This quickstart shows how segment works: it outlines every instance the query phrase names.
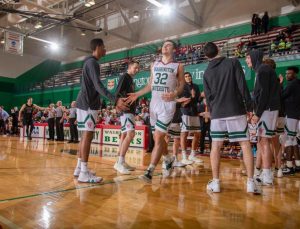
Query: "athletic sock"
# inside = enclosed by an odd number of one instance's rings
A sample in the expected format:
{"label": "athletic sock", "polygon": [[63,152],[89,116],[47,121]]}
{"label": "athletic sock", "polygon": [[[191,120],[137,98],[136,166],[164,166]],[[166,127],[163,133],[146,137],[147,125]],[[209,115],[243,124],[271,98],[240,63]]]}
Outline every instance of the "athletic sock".
{"label": "athletic sock", "polygon": [[293,166],[293,161],[287,161],[286,164],[288,168],[292,168]]}
{"label": "athletic sock", "polygon": [[118,164],[123,164],[125,161],[125,157],[123,156],[119,156],[118,160]]}
{"label": "athletic sock", "polygon": [[195,157],[196,151],[195,150],[191,150],[191,154],[190,155],[191,157]]}
{"label": "athletic sock", "polygon": [[187,159],[186,152],[186,150],[182,150],[182,159]]}
{"label": "athletic sock", "polygon": [[169,161],[167,162],[171,161],[171,155],[167,154],[168,155],[164,155],[163,158],[164,161]]}
{"label": "athletic sock", "polygon": [[80,170],[81,166],[81,158],[78,158],[77,163],[76,169],[77,168],[79,168]]}
{"label": "athletic sock", "polygon": [[219,183],[220,181],[220,179],[213,178],[213,182],[214,181]]}
{"label": "athletic sock", "polygon": [[87,162],[81,162],[81,171],[83,172],[87,172],[88,170],[87,166]]}
{"label": "athletic sock", "polygon": [[297,167],[300,166],[300,160],[295,160],[295,164]]}
{"label": "athletic sock", "polygon": [[154,164],[150,164],[147,169],[148,170],[150,171],[151,175],[152,175],[154,171],[156,166]]}

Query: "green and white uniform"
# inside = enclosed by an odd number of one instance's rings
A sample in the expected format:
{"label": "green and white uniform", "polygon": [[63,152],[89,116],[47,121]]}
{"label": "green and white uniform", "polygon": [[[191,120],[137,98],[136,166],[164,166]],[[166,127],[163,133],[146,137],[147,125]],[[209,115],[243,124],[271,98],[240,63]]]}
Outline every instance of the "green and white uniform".
{"label": "green and white uniform", "polygon": [[152,131],[157,130],[166,133],[169,126],[173,118],[176,108],[176,102],[174,101],[167,102],[163,101],[162,97],[163,93],[176,91],[175,90],[178,82],[177,75],[179,63],[172,62],[165,64],[160,61],[156,61],[153,65],[152,71],[153,77],[151,84],[152,93],[152,97],[150,105],[150,120]]}

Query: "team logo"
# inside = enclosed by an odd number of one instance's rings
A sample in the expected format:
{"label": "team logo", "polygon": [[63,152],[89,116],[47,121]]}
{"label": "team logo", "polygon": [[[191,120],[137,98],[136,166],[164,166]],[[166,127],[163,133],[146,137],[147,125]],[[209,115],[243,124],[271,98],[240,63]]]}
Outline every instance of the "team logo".
{"label": "team logo", "polygon": [[129,128],[132,126],[129,124],[127,124],[126,127]]}
{"label": "team logo", "polygon": [[111,90],[113,89],[115,84],[115,80],[113,79],[111,79],[107,81],[107,87],[110,91]]}
{"label": "team logo", "polygon": [[87,124],[88,128],[92,129],[93,127],[93,122],[92,121],[88,121]]}

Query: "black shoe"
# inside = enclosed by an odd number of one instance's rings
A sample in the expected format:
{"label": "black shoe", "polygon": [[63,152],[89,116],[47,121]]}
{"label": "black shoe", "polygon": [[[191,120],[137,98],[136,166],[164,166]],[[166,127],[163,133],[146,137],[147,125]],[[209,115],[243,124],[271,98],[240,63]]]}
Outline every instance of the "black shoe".
{"label": "black shoe", "polygon": [[139,178],[140,179],[148,183],[151,183],[152,181],[152,172],[150,170],[146,170],[144,174],[145,175],[140,175]]}
{"label": "black shoe", "polygon": [[68,143],[75,143],[73,142],[75,141],[72,140],[68,141]]}
{"label": "black shoe", "polygon": [[300,172],[300,166],[295,166],[295,172],[298,173]]}
{"label": "black shoe", "polygon": [[32,140],[32,137],[30,136],[26,137],[29,139],[27,140]]}
{"label": "black shoe", "polygon": [[290,168],[286,167],[287,168],[282,169],[283,175],[292,175],[290,176],[295,175],[295,169],[294,168]]}
{"label": "black shoe", "polygon": [[77,140],[73,141],[73,143],[80,143],[78,142],[80,141]]}
{"label": "black shoe", "polygon": [[54,139],[50,138],[46,139],[49,141],[54,141]]}

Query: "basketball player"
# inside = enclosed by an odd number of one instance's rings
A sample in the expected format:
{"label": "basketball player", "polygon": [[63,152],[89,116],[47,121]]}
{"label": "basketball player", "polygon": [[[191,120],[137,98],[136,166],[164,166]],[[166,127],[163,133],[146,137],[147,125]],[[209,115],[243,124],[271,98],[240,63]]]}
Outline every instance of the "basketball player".
{"label": "basketball player", "polygon": [[271,169],[272,165],[272,154],[271,147],[272,139],[276,132],[276,127],[277,119],[280,107],[280,86],[277,77],[276,73],[273,68],[269,65],[262,63],[263,59],[263,52],[260,50],[251,50],[246,56],[246,62],[248,67],[253,68],[256,73],[256,77],[253,95],[254,97],[254,116],[251,118],[254,119],[254,123],[258,123],[258,151],[262,158],[262,166],[263,170],[260,176],[255,179],[263,185],[273,185],[273,174]]}
{"label": "basketball player", "polygon": [[[198,111],[197,106],[200,101],[200,95],[199,86],[193,83],[192,76],[189,72],[184,72],[185,83],[182,96],[190,99],[189,103],[183,105],[181,109],[182,114],[181,135],[182,160],[182,163],[186,164],[190,164],[190,162],[202,163],[203,161],[196,157],[196,150],[199,143],[200,137],[200,119],[198,115]],[[187,159],[186,152],[186,146],[187,138],[189,133],[194,133],[193,138],[191,150],[191,153]]]}
{"label": "basketball player", "polygon": [[23,113],[23,127],[24,127],[26,131],[27,139],[30,140],[32,139],[31,135],[34,127],[33,122],[33,113],[35,109],[40,110],[44,110],[47,108],[40,107],[32,103],[33,101],[33,99],[32,98],[28,98],[27,101],[27,103],[22,105],[21,110],[20,108],[19,116],[18,120],[21,121],[21,116]]}
{"label": "basketball player", "polygon": [[213,180],[210,181],[207,186],[207,190],[214,192],[221,192],[219,176],[220,162],[220,151],[226,135],[228,134],[230,142],[239,142],[243,151],[243,155],[248,177],[247,184],[247,193],[259,193],[253,178],[254,167],[253,157],[249,138],[247,118],[247,111],[251,112],[251,100],[249,91],[246,82],[244,73],[240,63],[237,59],[231,59],[219,56],[218,53],[218,48],[213,42],[208,42],[204,48],[204,55],[209,58],[209,64],[204,74],[203,82],[207,105],[209,109],[211,117],[211,127],[212,147],[210,155],[213,176]]}
{"label": "basketball player", "polygon": [[178,156],[180,144],[180,138],[181,130],[180,123],[182,122],[182,118],[181,107],[183,103],[184,105],[189,103],[191,99],[189,98],[181,97],[183,98],[176,99],[176,110],[174,116],[170,125],[168,129],[168,133],[165,139],[166,139],[167,146],[171,138],[172,138],[174,142],[172,146],[173,154],[173,156],[175,160],[173,166],[176,167],[183,167],[185,166],[193,163],[193,161],[187,162],[185,164],[180,161],[179,160]]}
{"label": "basketball player", "polygon": [[[125,162],[125,156],[130,144],[133,139],[135,135],[135,115],[136,103],[130,104],[129,111],[124,111],[120,117],[121,121],[121,134],[119,146],[119,156],[117,161],[114,166],[114,169],[120,173],[129,175],[131,170],[132,171],[136,169]],[[139,69],[139,63],[136,61],[131,61],[128,65],[127,73],[121,76],[115,93],[120,97],[126,98],[128,93],[134,93],[134,86],[133,77],[138,73]]]}
{"label": "basketball player", "polygon": [[88,170],[88,162],[90,147],[96,125],[95,121],[97,117],[98,109],[100,109],[100,95],[108,98],[113,104],[117,101],[116,108],[120,110],[127,110],[127,105],[124,99],[118,99],[110,93],[108,91],[103,85],[100,80],[100,67],[97,61],[104,56],[106,52],[103,40],[101,39],[94,39],[90,41],[90,46],[92,53],[92,55],[86,58],[84,62],[83,68],[81,88],[76,101],[77,107],[77,115],[78,129],[83,131],[79,146],[78,159],[77,165],[74,172],[74,177],[78,176],[78,182],[94,183],[98,183],[102,181],[102,177],[97,177],[96,175]]}
{"label": "basketball player", "polygon": [[[300,80],[296,78],[299,72],[299,68],[294,66],[287,68],[286,72],[286,76],[287,84],[285,89],[283,90],[282,97],[284,104],[286,116],[285,121],[285,150],[287,161],[286,163],[287,167],[283,171],[283,175],[293,175],[297,172],[300,172],[300,157],[299,148],[297,143],[296,136],[297,135],[300,116]],[[295,163],[295,169],[293,163]]]}
{"label": "basketball player", "polygon": [[[173,56],[176,49],[176,45],[172,40],[167,40],[163,43],[162,50],[162,59],[153,63],[151,67],[151,74],[149,82],[143,89],[135,93],[129,93],[128,102],[133,102],[139,97],[151,91],[152,97],[150,104],[150,117],[151,127],[154,132],[154,138],[155,144],[151,156],[151,162],[144,174],[140,176],[140,179],[150,183],[152,180],[153,173],[163,153],[164,155],[164,164],[167,166],[162,170],[170,171],[173,166],[174,158],[166,153],[167,147],[165,137],[169,126],[174,116],[176,108],[176,104],[175,100],[178,95],[182,93],[185,81],[183,76],[184,70],[183,65],[175,62],[174,63]],[[170,172],[166,173],[170,175]]]}

